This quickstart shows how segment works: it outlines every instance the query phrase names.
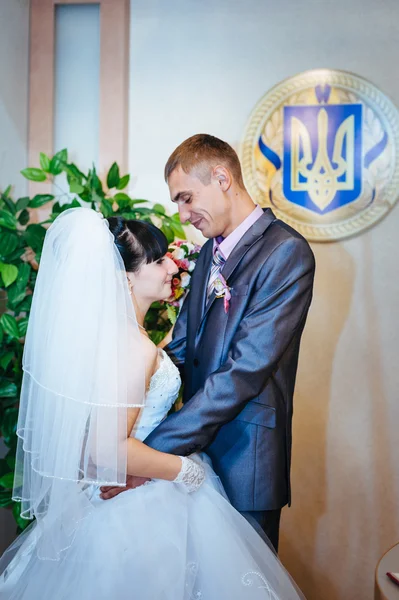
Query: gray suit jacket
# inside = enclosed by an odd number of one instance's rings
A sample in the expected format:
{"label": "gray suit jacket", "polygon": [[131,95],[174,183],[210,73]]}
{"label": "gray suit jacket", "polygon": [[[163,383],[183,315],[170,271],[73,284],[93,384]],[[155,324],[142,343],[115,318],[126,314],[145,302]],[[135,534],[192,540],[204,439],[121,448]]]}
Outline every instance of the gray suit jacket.
{"label": "gray suit jacket", "polygon": [[182,368],[184,380],[184,405],[181,410],[168,416],[145,440],[148,445],[161,451],[184,455],[204,450],[208,453],[233,505],[240,511],[256,511],[278,509],[290,502],[291,427],[293,407],[293,396],[301,336],[311,301],[315,265],[313,254],[306,240],[282,221],[276,219],[270,209],[266,209],[263,216],[249,229],[234,249],[223,268],[223,274],[231,289],[232,296],[228,313],[224,311],[223,299],[215,297],[214,292],[206,304],[206,289],[212,258],[213,240],[208,240],[201,251],[191,282],[191,289],[176,324],[172,341],[166,349],[176,364]]}

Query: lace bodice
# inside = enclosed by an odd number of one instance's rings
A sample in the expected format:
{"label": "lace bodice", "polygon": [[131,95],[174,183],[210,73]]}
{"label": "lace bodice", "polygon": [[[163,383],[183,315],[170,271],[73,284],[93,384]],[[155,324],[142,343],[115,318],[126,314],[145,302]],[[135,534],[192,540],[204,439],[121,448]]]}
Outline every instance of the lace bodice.
{"label": "lace bodice", "polygon": [[164,350],[159,350],[160,356],[160,363],[159,367],[152,377],[146,397],[146,402],[139,415],[132,431],[131,436],[143,441],[151,432],[167,415],[170,409],[177,398],[181,383],[180,375],[178,370]]}

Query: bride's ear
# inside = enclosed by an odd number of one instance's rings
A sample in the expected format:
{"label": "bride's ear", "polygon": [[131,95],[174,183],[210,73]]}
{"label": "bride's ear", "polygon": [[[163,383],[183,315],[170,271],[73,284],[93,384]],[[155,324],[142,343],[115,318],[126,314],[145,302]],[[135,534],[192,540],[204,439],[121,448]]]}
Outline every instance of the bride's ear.
{"label": "bride's ear", "polygon": [[126,273],[128,285],[130,294],[134,293],[133,292],[134,284],[134,275],[131,273],[126,272],[128,273]]}

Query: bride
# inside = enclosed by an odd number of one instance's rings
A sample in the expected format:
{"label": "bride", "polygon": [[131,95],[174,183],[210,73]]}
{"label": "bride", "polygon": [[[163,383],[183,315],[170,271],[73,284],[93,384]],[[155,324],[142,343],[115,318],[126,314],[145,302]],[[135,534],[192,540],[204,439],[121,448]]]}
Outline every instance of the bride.
{"label": "bride", "polygon": [[[24,375],[18,425],[18,445],[13,497],[21,502],[23,517],[36,519],[5,553],[0,562],[0,600],[124,600],[128,598],[140,600],[296,600],[303,597],[267,544],[229,502],[205,454],[182,457],[158,452],[141,443],[167,414],[178,394],[180,383],[179,372],[165,352],[155,347],[147,336],[143,324],[146,312],[154,300],[167,299],[171,294],[171,280],[177,269],[167,254],[167,241],[161,231],[151,224],[114,218],[107,220],[91,209],[77,208],[63,212],[47,231],[33,300],[23,360]],[[148,483],[105,502],[100,498],[100,486],[124,486],[128,474],[152,479]]]}

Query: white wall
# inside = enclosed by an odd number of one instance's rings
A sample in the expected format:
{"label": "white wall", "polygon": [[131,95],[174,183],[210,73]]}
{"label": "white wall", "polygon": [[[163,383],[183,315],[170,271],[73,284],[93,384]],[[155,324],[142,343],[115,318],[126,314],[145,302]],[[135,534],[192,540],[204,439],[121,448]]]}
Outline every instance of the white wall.
{"label": "white wall", "polygon": [[[8,184],[14,184],[14,191],[15,197],[27,194],[26,180],[20,175],[19,171],[27,166],[27,129],[28,107],[28,51],[29,29],[29,0],[0,0],[0,191],[4,190]],[[15,524],[9,512],[4,509],[0,509],[0,555],[11,540],[15,532]],[[0,440],[0,456],[4,455],[5,450]]]}
{"label": "white wall", "polygon": [[[399,210],[397,206],[382,223],[356,238],[335,244],[313,245],[317,262],[315,296],[303,341],[295,403],[293,463],[293,507],[283,512],[281,557],[309,600],[365,600],[372,599],[374,570],[381,553],[399,540],[399,405],[397,398],[399,387],[398,351],[399,341],[399,282],[397,276]],[[252,107],[269,88],[281,80],[305,70],[320,67],[346,69],[365,77],[384,90],[399,107],[399,79],[396,72],[399,53],[399,2],[395,0],[282,0],[201,0],[131,0],[130,171],[135,177],[134,195],[169,204],[168,195],[162,174],[164,163],[175,146],[193,133],[208,132],[223,138],[237,148]]]}

